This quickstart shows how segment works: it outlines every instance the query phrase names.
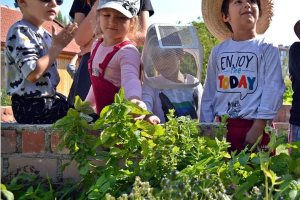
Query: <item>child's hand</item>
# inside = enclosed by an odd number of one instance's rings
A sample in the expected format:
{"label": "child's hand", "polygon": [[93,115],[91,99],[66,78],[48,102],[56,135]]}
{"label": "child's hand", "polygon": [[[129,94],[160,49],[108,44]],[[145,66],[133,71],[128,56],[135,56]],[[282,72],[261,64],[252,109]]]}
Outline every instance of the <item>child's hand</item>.
{"label": "child's hand", "polygon": [[151,124],[154,125],[155,124],[159,124],[160,123],[160,119],[155,115],[151,114],[152,115],[147,115],[144,120],[145,120]]}
{"label": "child's hand", "polygon": [[[131,99],[130,102],[134,103],[141,107],[142,109],[147,110],[147,106],[146,105],[143,101],[136,99]],[[141,120],[143,120],[145,117],[145,115],[132,114],[133,118],[134,116],[134,121]]]}
{"label": "child's hand", "polygon": [[78,28],[77,23],[71,24],[73,23],[69,23],[61,32],[57,34],[56,31],[56,27],[54,26],[52,26],[52,45],[55,46],[60,46],[62,49],[68,45],[74,37],[76,29]]}
{"label": "child's hand", "polygon": [[256,119],[250,130],[249,130],[247,134],[244,142],[244,146],[247,146],[248,144],[248,148],[251,148],[256,142],[258,138],[259,137],[263,134],[265,129],[267,120],[261,119]]}

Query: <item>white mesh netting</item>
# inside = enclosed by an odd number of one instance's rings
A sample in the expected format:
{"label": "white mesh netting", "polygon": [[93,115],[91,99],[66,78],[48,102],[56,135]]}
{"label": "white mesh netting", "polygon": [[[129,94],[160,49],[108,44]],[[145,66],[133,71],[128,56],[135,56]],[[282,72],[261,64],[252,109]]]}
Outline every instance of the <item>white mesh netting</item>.
{"label": "white mesh netting", "polygon": [[[156,24],[152,24],[148,29],[146,38],[142,54],[142,60],[144,71],[144,82],[153,88],[162,89],[168,89],[191,88],[195,87],[200,84],[203,59],[203,48],[200,41],[197,29],[191,25],[184,25]],[[151,81],[151,78],[156,76],[162,76],[171,81],[166,81],[162,83],[157,81]],[[192,83],[186,82],[186,75],[188,74],[194,76],[199,81]]]}

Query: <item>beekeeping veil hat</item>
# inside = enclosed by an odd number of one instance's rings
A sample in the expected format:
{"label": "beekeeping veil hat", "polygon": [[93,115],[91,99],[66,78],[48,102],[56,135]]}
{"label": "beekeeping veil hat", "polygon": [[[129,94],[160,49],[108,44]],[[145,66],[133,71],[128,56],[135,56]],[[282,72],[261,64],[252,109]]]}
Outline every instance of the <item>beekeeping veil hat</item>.
{"label": "beekeeping veil hat", "polygon": [[[194,88],[200,84],[203,59],[203,48],[200,41],[197,29],[191,25],[153,24],[148,29],[142,55],[142,61],[144,69],[144,77],[143,81],[151,87],[158,89],[169,89]],[[198,81],[194,83],[187,83],[184,77],[185,73],[191,75],[198,79]],[[162,83],[158,81],[153,81],[155,76],[161,76],[171,81],[169,81]]]}

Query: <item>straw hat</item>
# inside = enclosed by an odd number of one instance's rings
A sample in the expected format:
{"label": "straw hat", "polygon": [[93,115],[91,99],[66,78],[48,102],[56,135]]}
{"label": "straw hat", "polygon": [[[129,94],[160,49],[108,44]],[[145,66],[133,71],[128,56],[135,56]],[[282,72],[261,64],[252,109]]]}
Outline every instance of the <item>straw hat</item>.
{"label": "straw hat", "polygon": [[[217,38],[222,41],[229,39],[233,37],[233,33],[231,32],[223,21],[222,18],[222,14],[221,12],[222,8],[223,0],[202,0],[202,13],[204,21],[208,29],[211,33],[213,35]],[[258,20],[256,28],[257,34],[263,34],[268,28],[270,24],[272,16],[273,16],[273,4],[274,0],[260,0],[262,16]]]}
{"label": "straw hat", "polygon": [[295,24],[294,29],[296,35],[300,40],[300,20]]}

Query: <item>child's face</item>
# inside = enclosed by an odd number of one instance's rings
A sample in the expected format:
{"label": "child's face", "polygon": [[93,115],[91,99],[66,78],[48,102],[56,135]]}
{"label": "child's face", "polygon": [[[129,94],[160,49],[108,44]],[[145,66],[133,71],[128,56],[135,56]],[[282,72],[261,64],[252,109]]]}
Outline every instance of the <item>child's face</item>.
{"label": "child's face", "polygon": [[110,8],[104,8],[100,10],[100,28],[104,35],[104,40],[105,42],[110,41],[115,41],[124,40],[129,32],[130,28],[132,24],[131,19],[127,17],[118,11]]}
{"label": "child's face", "polygon": [[59,7],[56,2],[57,1],[53,0],[49,3],[40,1],[41,0],[19,0],[18,3],[19,5],[22,9],[23,15],[23,19],[27,20],[27,21],[36,26],[39,27],[43,24],[44,21],[53,21],[58,13],[59,11]]}
{"label": "child's face", "polygon": [[231,26],[234,33],[240,30],[247,30],[254,29],[258,20],[260,16],[259,8],[257,3],[256,0],[231,0],[229,4],[228,14],[227,18],[222,12],[223,22],[228,22]]}

